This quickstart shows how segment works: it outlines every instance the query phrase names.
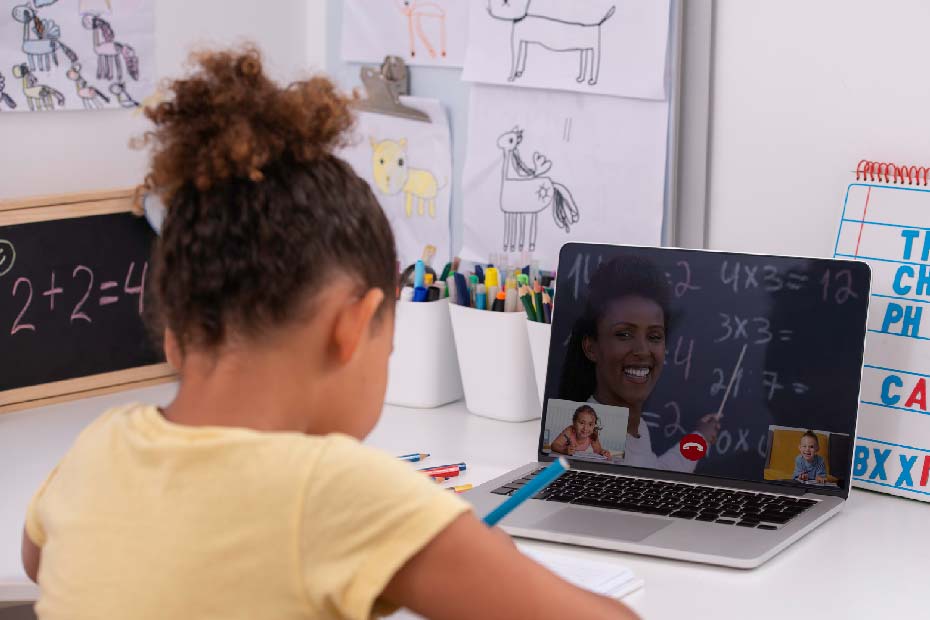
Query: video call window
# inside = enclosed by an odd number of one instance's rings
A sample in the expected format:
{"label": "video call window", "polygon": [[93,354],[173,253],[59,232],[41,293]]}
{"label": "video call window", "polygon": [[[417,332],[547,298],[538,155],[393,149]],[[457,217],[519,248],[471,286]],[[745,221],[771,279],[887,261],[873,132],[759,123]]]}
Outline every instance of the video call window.
{"label": "video call window", "polygon": [[[566,243],[560,256],[540,451],[602,461],[608,464],[684,472],[724,478],[848,489],[851,453],[859,388],[869,287],[869,267],[859,262]],[[794,474],[798,456],[808,465],[807,477]],[[817,448],[812,452],[813,437],[800,437],[813,428]],[[816,475],[822,461],[826,476]]]}

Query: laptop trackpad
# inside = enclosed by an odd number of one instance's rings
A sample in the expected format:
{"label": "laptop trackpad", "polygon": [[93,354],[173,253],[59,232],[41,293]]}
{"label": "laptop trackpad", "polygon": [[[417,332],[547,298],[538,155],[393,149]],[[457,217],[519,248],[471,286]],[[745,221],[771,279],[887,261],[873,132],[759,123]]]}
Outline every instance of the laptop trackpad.
{"label": "laptop trackpad", "polygon": [[672,523],[661,519],[645,517],[620,512],[571,508],[563,508],[557,512],[535,523],[534,527],[568,534],[628,541],[640,541]]}

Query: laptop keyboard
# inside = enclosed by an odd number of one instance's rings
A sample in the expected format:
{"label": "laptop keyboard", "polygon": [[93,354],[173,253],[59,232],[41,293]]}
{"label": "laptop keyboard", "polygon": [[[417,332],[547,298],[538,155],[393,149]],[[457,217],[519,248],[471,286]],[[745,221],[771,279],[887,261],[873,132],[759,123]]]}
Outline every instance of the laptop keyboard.
{"label": "laptop keyboard", "polygon": [[[758,493],[705,486],[572,470],[567,472],[533,498],[541,500],[567,503],[639,513],[766,530],[774,530],[787,523],[815,504],[816,500],[764,493]],[[543,469],[538,470],[491,491],[499,495],[510,495],[529,481]]]}

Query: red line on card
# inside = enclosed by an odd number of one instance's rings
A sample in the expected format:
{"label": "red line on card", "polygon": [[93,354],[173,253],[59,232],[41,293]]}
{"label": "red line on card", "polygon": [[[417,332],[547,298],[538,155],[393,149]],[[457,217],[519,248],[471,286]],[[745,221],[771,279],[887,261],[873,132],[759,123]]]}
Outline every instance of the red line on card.
{"label": "red line on card", "polygon": [[860,225],[860,229],[858,235],[856,247],[855,251],[854,256],[858,256],[858,253],[861,240],[862,232],[864,225],[865,220],[870,197],[871,187],[867,187],[867,194],[863,211],[862,218]]}
{"label": "red line on card", "polygon": [[113,296],[102,296],[99,300],[99,305],[102,306],[113,304],[119,301],[119,297]]}

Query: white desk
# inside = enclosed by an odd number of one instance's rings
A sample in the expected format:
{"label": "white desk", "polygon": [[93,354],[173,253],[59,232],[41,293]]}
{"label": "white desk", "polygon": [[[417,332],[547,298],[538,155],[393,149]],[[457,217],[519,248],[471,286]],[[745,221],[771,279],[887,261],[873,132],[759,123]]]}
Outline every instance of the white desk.
{"label": "white desk", "polygon": [[[627,600],[644,618],[738,618],[777,619],[810,617],[811,613],[839,618],[926,617],[930,616],[930,598],[923,583],[925,565],[930,558],[930,505],[855,489],[846,510],[757,570],[743,571],[617,553],[561,547],[566,553],[593,555],[630,566],[646,583],[646,588]],[[174,386],[166,385],[0,416],[0,549],[0,603],[34,600],[38,592],[21,570],[19,554],[23,515],[31,494],[81,429],[106,408],[132,400],[164,404],[173,396]],[[535,459],[538,421],[517,424],[498,422],[468,414],[461,402],[433,410],[415,410],[388,406],[368,442],[393,454],[426,451],[433,455],[428,463],[468,462],[460,482],[477,484]]]}

